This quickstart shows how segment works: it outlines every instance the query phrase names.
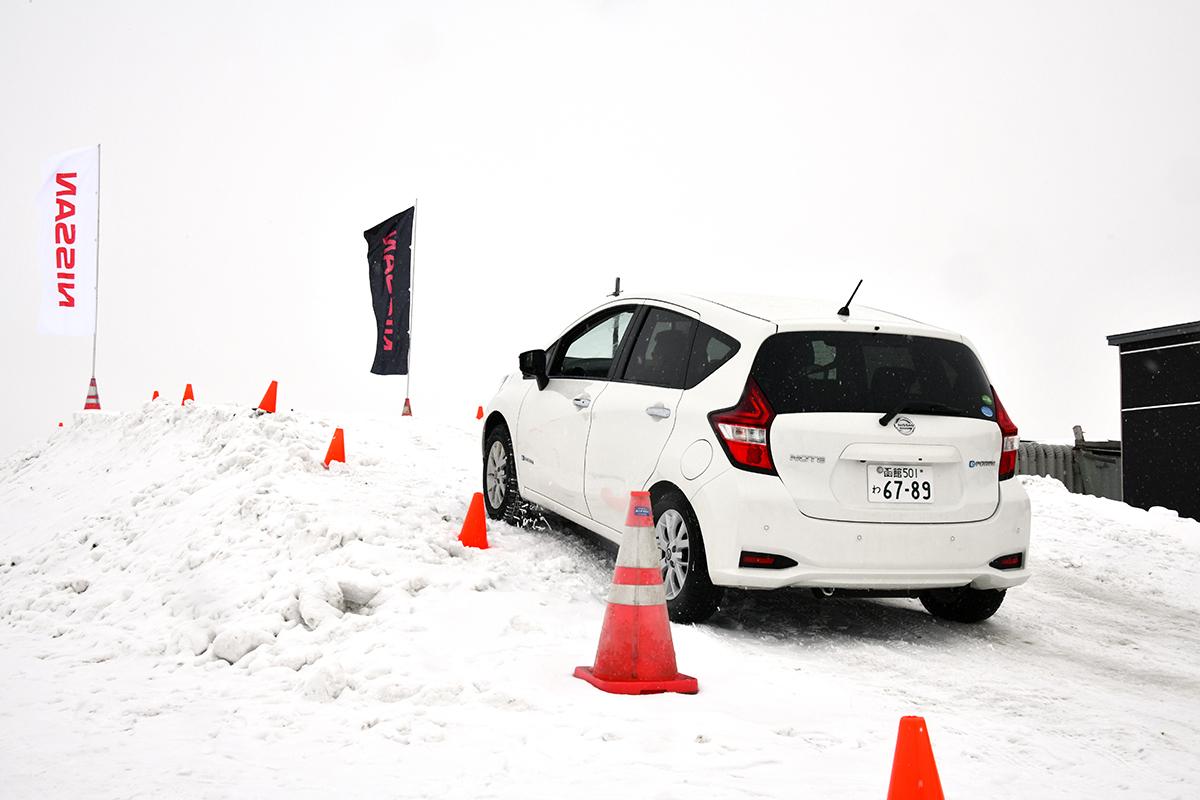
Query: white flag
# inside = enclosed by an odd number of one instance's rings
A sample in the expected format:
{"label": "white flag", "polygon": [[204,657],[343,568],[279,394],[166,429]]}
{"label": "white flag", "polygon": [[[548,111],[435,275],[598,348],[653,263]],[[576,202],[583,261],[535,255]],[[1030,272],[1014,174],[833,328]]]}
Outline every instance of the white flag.
{"label": "white flag", "polygon": [[65,336],[91,336],[94,330],[96,307],[99,152],[98,145],[64,153],[55,158],[47,168],[45,182],[37,198],[36,218],[38,242],[37,264],[42,292],[38,333]]}

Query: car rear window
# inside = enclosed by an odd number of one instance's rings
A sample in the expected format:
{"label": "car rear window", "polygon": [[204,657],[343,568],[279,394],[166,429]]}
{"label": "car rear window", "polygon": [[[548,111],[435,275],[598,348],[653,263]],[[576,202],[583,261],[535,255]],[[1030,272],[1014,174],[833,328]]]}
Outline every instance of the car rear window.
{"label": "car rear window", "polygon": [[773,335],[763,342],[751,371],[776,413],[827,412],[922,413],[994,419],[994,407],[986,374],[972,351],[962,343],[938,338],[867,332],[787,332]]}
{"label": "car rear window", "polygon": [[693,346],[687,372],[687,378],[684,388],[693,388],[713,373],[736,354],[740,348],[739,342],[723,332],[703,323],[699,323],[697,334]]}

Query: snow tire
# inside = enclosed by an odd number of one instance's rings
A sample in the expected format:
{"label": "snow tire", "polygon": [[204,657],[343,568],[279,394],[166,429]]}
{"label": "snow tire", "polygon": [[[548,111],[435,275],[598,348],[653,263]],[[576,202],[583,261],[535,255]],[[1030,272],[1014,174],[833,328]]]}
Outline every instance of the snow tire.
{"label": "snow tire", "polygon": [[687,527],[689,542],[689,559],[683,583],[677,595],[667,601],[668,612],[671,620],[678,623],[698,623],[707,620],[718,610],[723,590],[712,583],[709,576],[705,551],[699,523],[690,505],[680,492],[672,489],[654,500],[653,505],[656,526],[667,511],[675,511],[682,517]]}
{"label": "snow tire", "polygon": [[[513,447],[508,427],[502,423],[492,429],[485,441],[483,456],[483,493],[485,507],[489,517],[494,520],[502,520],[515,526],[521,525],[525,504],[519,493]],[[499,486],[489,487],[489,471],[492,467],[497,469],[496,477],[499,481]],[[503,464],[492,457],[503,452]]]}

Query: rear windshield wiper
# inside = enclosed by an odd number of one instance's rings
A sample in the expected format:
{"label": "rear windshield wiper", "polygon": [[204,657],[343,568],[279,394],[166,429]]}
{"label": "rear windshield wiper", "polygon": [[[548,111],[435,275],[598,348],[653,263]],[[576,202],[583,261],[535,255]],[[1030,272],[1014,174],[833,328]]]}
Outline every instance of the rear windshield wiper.
{"label": "rear windshield wiper", "polygon": [[886,426],[895,417],[899,414],[907,412],[913,413],[918,412],[932,412],[955,416],[970,416],[972,412],[942,403],[926,401],[906,401],[897,408],[884,414],[879,420],[880,426]]}

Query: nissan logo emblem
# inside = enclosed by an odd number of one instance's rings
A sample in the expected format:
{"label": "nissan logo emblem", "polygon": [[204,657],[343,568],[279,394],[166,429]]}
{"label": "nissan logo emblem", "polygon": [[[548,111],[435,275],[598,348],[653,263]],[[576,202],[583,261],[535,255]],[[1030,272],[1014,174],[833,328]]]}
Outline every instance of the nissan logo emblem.
{"label": "nissan logo emblem", "polygon": [[898,416],[893,423],[894,428],[903,435],[911,435],[915,430],[915,424],[911,419],[905,416]]}

